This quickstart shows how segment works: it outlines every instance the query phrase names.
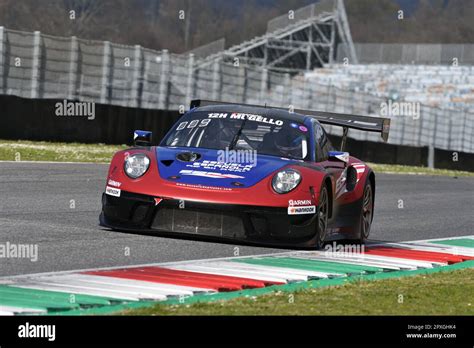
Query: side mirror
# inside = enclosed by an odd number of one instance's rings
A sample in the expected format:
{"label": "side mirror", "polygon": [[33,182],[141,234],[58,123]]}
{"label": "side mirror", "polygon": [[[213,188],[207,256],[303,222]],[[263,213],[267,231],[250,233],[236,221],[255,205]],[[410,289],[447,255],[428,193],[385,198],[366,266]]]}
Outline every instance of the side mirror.
{"label": "side mirror", "polygon": [[139,130],[135,130],[134,133],[134,145],[137,146],[151,146],[152,144],[152,132],[148,131]]}
{"label": "side mirror", "polygon": [[340,161],[345,163],[346,165],[349,161],[349,154],[348,152],[334,151],[330,151],[329,154],[329,161]]}

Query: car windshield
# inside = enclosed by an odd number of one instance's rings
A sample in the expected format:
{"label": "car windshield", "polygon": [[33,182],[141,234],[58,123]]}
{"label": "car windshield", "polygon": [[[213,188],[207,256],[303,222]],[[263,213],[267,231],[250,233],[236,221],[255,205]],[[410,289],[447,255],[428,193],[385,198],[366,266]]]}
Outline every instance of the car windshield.
{"label": "car windshield", "polygon": [[308,155],[308,128],[302,123],[276,117],[254,114],[230,112],[191,112],[184,115],[174,126],[161,143],[162,146],[191,147],[224,150],[256,150],[258,154],[262,154],[295,159],[305,159]]}

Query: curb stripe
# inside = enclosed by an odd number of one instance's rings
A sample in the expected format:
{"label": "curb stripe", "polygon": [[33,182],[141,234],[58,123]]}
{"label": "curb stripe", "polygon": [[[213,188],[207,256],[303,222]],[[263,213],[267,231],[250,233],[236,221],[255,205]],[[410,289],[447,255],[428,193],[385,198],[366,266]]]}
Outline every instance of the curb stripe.
{"label": "curb stripe", "polygon": [[215,263],[206,262],[208,263],[198,263],[195,265],[186,265],[170,266],[170,268],[187,270],[192,271],[201,270],[206,270],[209,272],[217,272],[216,274],[231,272],[238,272],[242,274],[247,274],[248,277],[255,277],[283,284],[285,283],[299,281],[305,281],[311,278],[328,278],[331,274],[327,273],[306,271],[290,270],[286,270],[281,268],[248,264],[241,264],[231,261]]}
{"label": "curb stripe", "polygon": [[383,262],[379,262],[371,260],[365,259],[363,255],[359,256],[333,256],[320,256],[312,254],[301,254],[297,257],[311,260],[324,261],[329,261],[337,263],[358,265],[361,266],[367,266],[379,268],[385,271],[394,271],[405,270],[416,269],[416,267],[393,263],[391,264],[387,261]]}
{"label": "curb stripe", "polygon": [[[196,264],[198,265],[178,266],[174,267],[170,267],[170,269],[211,274],[226,276],[239,277],[245,277],[250,278],[261,281],[268,286],[268,285],[279,284],[284,284],[288,282],[288,279],[281,278],[269,277],[258,272],[254,271],[241,270],[236,268],[225,268],[213,266],[206,264]],[[299,276],[293,276],[293,281],[303,281],[307,280],[307,277]]]}
{"label": "curb stripe", "polygon": [[365,253],[348,255],[321,251],[293,251],[267,255],[188,261],[126,267],[31,275],[2,278],[0,286],[0,315],[25,314],[93,314],[108,313],[129,308],[141,308],[158,303],[171,304],[190,303],[264,294],[273,291],[293,291],[306,288],[345,284],[357,280],[372,280],[474,267],[474,250],[470,247],[472,236],[455,239],[418,241],[398,243],[371,243],[365,249]]}
{"label": "curb stripe", "polygon": [[466,238],[462,238],[458,239],[451,239],[440,241],[433,241],[429,243],[444,245],[456,246],[461,247],[474,248],[474,239]]}
{"label": "curb stripe", "polygon": [[474,259],[468,256],[456,255],[445,253],[439,252],[423,251],[411,249],[405,249],[390,247],[372,247],[364,252],[370,255],[370,254],[386,256],[390,256],[411,259],[429,261],[441,262],[445,263],[450,264],[461,262]]}
{"label": "curb stripe", "polygon": [[266,258],[260,258],[235,260],[235,262],[254,263],[252,264],[270,265],[288,268],[292,268],[319,271],[327,271],[344,275],[351,274],[358,274],[368,272],[382,271],[381,269],[377,269],[373,267],[365,267],[353,265],[349,265],[332,262],[322,262],[314,260],[307,260],[299,258],[283,257],[270,257]]}
{"label": "curb stripe", "polygon": [[86,272],[89,274],[116,276],[132,279],[146,280],[141,277],[146,276],[148,280],[179,285],[191,285],[199,287],[208,288],[220,291],[231,291],[240,290],[245,288],[264,287],[268,284],[254,279],[218,275],[184,271],[160,267],[144,267],[144,268],[102,272]]}
{"label": "curb stripe", "polygon": [[16,286],[21,287],[41,290],[52,291],[74,294],[84,294],[86,295],[110,297],[123,302],[130,301],[137,301],[140,299],[136,296],[130,296],[129,294],[121,293],[116,291],[95,289],[83,286],[70,286],[63,284],[50,281],[48,282],[33,281],[29,282],[20,283]]}

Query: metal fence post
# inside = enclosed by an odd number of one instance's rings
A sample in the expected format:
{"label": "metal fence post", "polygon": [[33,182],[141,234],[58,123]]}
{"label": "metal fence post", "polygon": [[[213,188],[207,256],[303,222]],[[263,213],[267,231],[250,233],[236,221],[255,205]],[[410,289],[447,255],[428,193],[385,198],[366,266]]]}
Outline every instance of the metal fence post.
{"label": "metal fence post", "polygon": [[135,107],[140,107],[141,103],[140,84],[142,77],[143,66],[142,53],[142,49],[140,45],[135,45],[134,48],[133,76],[131,93],[130,102],[130,106]]}
{"label": "metal fence post", "polygon": [[435,110],[434,115],[435,116],[434,125],[432,136],[429,142],[428,151],[428,162],[427,164],[428,168],[433,169],[435,168],[435,147],[436,143],[435,142],[437,137],[438,129],[438,121],[439,117],[438,113],[436,109],[433,110]]}
{"label": "metal fence post", "polygon": [[168,82],[170,77],[170,73],[169,56],[168,50],[164,49],[161,55],[161,68],[158,100],[158,109],[162,110],[166,110],[168,106]]}
{"label": "metal fence post", "polygon": [[188,72],[186,88],[186,105],[190,105],[190,103],[194,95],[194,54],[190,52],[188,59]]}
{"label": "metal fence post", "polygon": [[215,100],[219,100],[220,98],[221,82],[220,65],[221,62],[220,59],[216,59],[213,64],[213,68],[212,89],[212,99]]}
{"label": "metal fence post", "polygon": [[41,34],[38,30],[34,32],[33,47],[32,67],[31,86],[31,98],[39,98],[39,84],[41,60]]}
{"label": "metal fence post", "polygon": [[4,73],[5,75],[5,67],[6,62],[5,55],[5,41],[6,43],[5,36],[5,28],[2,26],[0,26],[0,92],[5,95],[5,89],[6,89],[4,84],[5,78]]}
{"label": "metal fence post", "polygon": [[260,103],[262,104],[266,103],[266,93],[268,86],[268,71],[265,67],[264,69],[262,69],[261,79],[260,94]]}
{"label": "metal fence post", "polygon": [[286,102],[286,103],[285,107],[288,108],[292,103],[291,85],[291,81],[290,74],[286,73],[285,72],[284,79],[284,87],[283,89],[284,93],[287,93]]}
{"label": "metal fence post", "polygon": [[242,81],[242,95],[241,99],[242,103],[246,104],[246,95],[248,78],[247,73],[247,69],[245,66],[241,66],[240,68],[239,66],[239,80]]}
{"label": "metal fence post", "polygon": [[77,88],[78,72],[79,47],[77,37],[72,35],[71,39],[70,54],[69,77],[68,99],[72,100],[77,97],[77,93],[76,88]]}
{"label": "metal fence post", "polygon": [[102,81],[100,99],[101,104],[107,104],[109,100],[110,73],[111,57],[111,45],[109,41],[104,41],[103,55],[102,68]]}

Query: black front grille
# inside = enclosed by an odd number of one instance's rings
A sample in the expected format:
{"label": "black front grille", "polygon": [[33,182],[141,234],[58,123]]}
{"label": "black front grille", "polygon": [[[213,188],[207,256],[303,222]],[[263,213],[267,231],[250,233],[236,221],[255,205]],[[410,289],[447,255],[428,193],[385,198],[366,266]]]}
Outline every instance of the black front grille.
{"label": "black front grille", "polygon": [[152,226],[153,229],[165,231],[184,233],[213,236],[217,236],[231,238],[241,238],[245,237],[245,232],[242,218],[238,215],[227,212],[208,210],[183,209],[171,207],[161,207],[156,214]]}

